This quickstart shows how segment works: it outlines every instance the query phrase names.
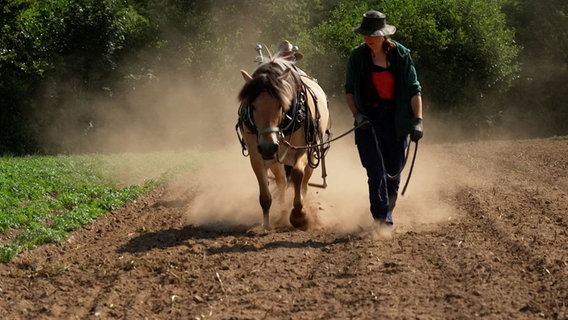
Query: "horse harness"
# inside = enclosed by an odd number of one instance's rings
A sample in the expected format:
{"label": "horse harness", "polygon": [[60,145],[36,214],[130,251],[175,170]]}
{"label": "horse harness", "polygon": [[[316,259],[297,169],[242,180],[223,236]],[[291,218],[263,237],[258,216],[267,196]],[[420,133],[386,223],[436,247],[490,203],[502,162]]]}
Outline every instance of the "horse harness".
{"label": "horse harness", "polygon": [[[319,132],[319,124],[320,116],[317,98],[311,88],[303,85],[292,102],[291,108],[283,115],[283,119],[278,128],[279,140],[283,140],[285,136],[289,136],[294,132],[303,127],[305,131],[306,142],[308,146],[317,143]],[[254,121],[253,112],[251,105],[245,104],[241,104],[238,110],[238,119],[235,128],[237,132],[237,136],[241,145],[243,155],[248,156],[247,147],[242,136],[243,127],[246,127],[250,133],[258,135],[259,131]],[[307,97],[308,93],[314,102],[316,113],[315,118],[311,113],[310,108],[309,110]],[[265,132],[276,132],[276,128],[267,128]]]}

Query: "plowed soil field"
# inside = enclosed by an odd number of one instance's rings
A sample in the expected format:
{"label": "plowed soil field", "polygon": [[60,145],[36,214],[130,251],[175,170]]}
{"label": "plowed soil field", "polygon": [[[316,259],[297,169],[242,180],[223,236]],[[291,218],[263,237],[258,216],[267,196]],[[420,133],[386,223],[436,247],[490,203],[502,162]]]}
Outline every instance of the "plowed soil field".
{"label": "plowed soil field", "polygon": [[[9,263],[0,265],[0,319],[471,319],[568,319],[568,138],[546,139],[435,144],[421,141],[415,168],[406,193],[399,201],[395,213],[395,229],[390,235],[369,230],[372,220],[368,210],[366,181],[352,141],[332,146],[327,159],[328,189],[310,189],[308,203],[314,223],[308,231],[293,230],[287,222],[288,207],[274,208],[271,218],[273,229],[265,231],[258,226],[262,219],[254,176],[246,158],[241,157],[238,147],[225,149],[202,170],[184,176],[173,182],[71,234],[65,243],[46,245],[19,255]],[[318,182],[320,171],[316,170],[312,181]]]}

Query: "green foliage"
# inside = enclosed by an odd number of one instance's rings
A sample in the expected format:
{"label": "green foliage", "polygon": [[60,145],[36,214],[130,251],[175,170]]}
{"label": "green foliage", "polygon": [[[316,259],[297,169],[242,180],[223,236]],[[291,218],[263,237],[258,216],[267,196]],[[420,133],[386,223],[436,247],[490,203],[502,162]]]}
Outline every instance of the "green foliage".
{"label": "green foliage", "polygon": [[331,96],[340,95],[343,93],[343,79],[346,60],[350,50],[361,42],[361,38],[354,34],[351,30],[360,24],[362,15],[367,11],[373,9],[368,3],[355,0],[342,1],[335,7],[331,10],[329,15],[314,28],[303,33],[302,38],[304,39],[302,49],[304,49],[306,70],[312,75],[318,79]]}
{"label": "green foliage", "polygon": [[[116,71],[123,56],[145,44],[147,35],[151,32],[147,20],[136,12],[126,1],[104,0],[44,0],[40,1],[8,0],[1,10],[3,26],[0,30],[0,73],[3,77],[0,81],[0,123],[5,133],[0,138],[0,152],[26,153],[38,150],[37,138],[44,127],[58,125],[50,115],[57,114],[52,110],[57,109],[65,113],[78,114],[86,111],[76,106],[85,106],[85,101],[92,94],[104,95],[102,88],[112,88],[113,81],[122,77]],[[69,106],[63,104],[63,97],[72,96],[71,101],[76,102]]]}
{"label": "green foliage", "polygon": [[[480,0],[458,1],[452,0],[394,0],[376,2],[343,2],[332,11],[330,18],[322,22],[312,34],[314,39],[321,39],[318,52],[322,52],[330,47],[336,49],[340,57],[339,61],[345,61],[351,48],[363,41],[360,37],[352,32],[352,28],[361,24],[362,13],[370,9],[381,10],[387,14],[387,22],[396,26],[397,31],[393,38],[412,50],[426,97],[441,109],[446,109],[497,89],[506,89],[517,74],[518,68],[515,61],[519,48],[514,44],[513,32],[506,28],[504,15],[500,11],[500,6],[495,2]],[[344,68],[333,65],[333,69],[338,73]],[[341,81],[336,78],[335,83]]]}
{"label": "green foliage", "polygon": [[227,90],[226,71],[253,66],[255,44],[260,41],[273,53],[281,39],[290,38],[296,42],[297,35],[315,24],[312,16],[321,6],[320,1],[307,0],[285,1],[270,0],[266,1],[246,0],[235,1],[219,0],[186,1],[178,0],[163,1],[157,0],[146,0],[144,1],[135,1],[135,6],[150,22],[159,29],[159,39],[151,53],[161,58],[150,68],[160,73],[161,68],[174,69],[191,75],[193,80],[207,82],[209,86]]}
{"label": "green foliage", "polygon": [[568,64],[568,55],[565,54],[568,50],[568,2],[563,0],[529,1],[509,0],[505,1],[504,10],[510,25],[516,29],[516,38],[518,42],[523,44],[524,49],[522,53],[523,58],[528,57],[539,57],[544,60],[557,60]]}
{"label": "green foliage", "polygon": [[260,41],[273,53],[281,39],[288,39],[301,48],[305,58],[299,65],[319,80],[330,97],[341,96],[345,61],[350,50],[362,40],[350,30],[360,24],[362,13],[373,8],[387,13],[387,20],[399,28],[394,38],[412,50],[426,98],[433,110],[471,114],[469,107],[481,103],[496,113],[503,110],[495,104],[489,106],[487,97],[499,96],[524,100],[530,97],[533,102],[550,111],[551,119],[561,119],[554,127],[561,127],[566,115],[566,97],[562,95],[568,62],[568,3],[563,0],[497,0],[493,1],[477,0],[316,0],[283,1],[229,0],[39,0],[6,0],[0,8],[0,101],[0,154],[58,153],[68,151],[68,145],[48,145],[41,138],[45,128],[58,132],[74,132],[78,139],[91,125],[101,104],[120,105],[126,93],[151,87],[160,79],[186,79],[207,84],[213,92],[234,92],[238,90],[238,69],[254,69],[254,45]]}
{"label": "green foliage", "polygon": [[516,29],[516,41],[524,46],[520,54],[519,61],[521,65],[521,72],[512,89],[506,97],[499,101],[504,111],[512,116],[515,122],[524,124],[528,127],[539,128],[539,135],[546,136],[568,134],[568,97],[565,93],[565,88],[568,81],[568,29],[568,2],[561,0],[535,1],[529,1],[507,0],[505,6],[505,11],[510,25]]}
{"label": "green foliage", "polygon": [[[13,238],[12,242],[0,246],[0,261],[8,261],[16,254],[42,244],[62,241],[68,232],[91,222],[107,212],[117,209],[152,189],[158,184],[167,181],[181,172],[186,172],[195,168],[202,161],[198,153],[158,153],[143,155],[128,154],[107,156],[96,155],[82,156],[37,156],[20,158],[0,157],[0,232],[5,234],[7,239]],[[121,176],[125,177],[120,180],[116,179]],[[167,158],[167,165],[163,165]]]}
{"label": "green foliage", "polygon": [[3,244],[5,245],[0,245],[0,263],[4,263],[9,261],[15,256],[21,252],[22,248],[22,247],[16,244]]}

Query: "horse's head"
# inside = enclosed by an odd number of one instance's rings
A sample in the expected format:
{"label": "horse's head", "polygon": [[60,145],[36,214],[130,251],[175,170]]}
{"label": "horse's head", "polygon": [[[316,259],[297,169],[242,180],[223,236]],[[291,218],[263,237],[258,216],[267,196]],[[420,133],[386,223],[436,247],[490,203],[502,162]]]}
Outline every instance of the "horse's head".
{"label": "horse's head", "polygon": [[268,61],[260,65],[251,76],[242,71],[244,77],[246,82],[240,92],[238,97],[242,105],[248,106],[252,112],[252,116],[257,132],[257,150],[265,160],[274,159],[278,151],[278,146],[279,142],[282,137],[281,125],[286,113],[291,107],[301,82],[299,75],[294,70],[289,61],[279,58]]}

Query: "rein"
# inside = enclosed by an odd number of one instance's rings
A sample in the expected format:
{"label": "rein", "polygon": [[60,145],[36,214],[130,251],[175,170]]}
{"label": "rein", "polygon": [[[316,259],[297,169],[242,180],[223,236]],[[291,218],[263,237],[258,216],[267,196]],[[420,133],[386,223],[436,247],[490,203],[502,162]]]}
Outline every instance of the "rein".
{"label": "rein", "polygon": [[[300,150],[316,148],[322,148],[323,152],[322,154],[317,153],[317,159],[323,159],[327,150],[329,150],[331,143],[344,137],[361,127],[367,125],[367,123],[363,123],[348,130],[342,134],[332,139],[316,144],[308,144],[301,146],[292,145],[282,137],[279,138],[279,142],[286,146],[286,150],[283,156],[279,160],[280,163],[286,155],[289,149],[296,150]],[[410,150],[408,146],[402,168],[396,175],[389,175],[384,168],[384,163],[382,155],[378,146],[378,142],[374,133],[377,151],[381,160],[381,165],[383,166],[383,170],[387,176],[387,178],[392,180],[399,177],[407,163]],[[415,142],[413,157],[407,178],[402,191],[401,195],[404,196],[410,180],[413,170],[416,158],[418,146],[418,142]],[[240,121],[236,128],[238,137],[242,147],[242,153],[244,156],[248,156],[246,146],[243,139],[239,133],[238,129],[243,127],[239,127]],[[278,128],[266,128],[269,129],[278,130]],[[278,132],[277,130],[272,132]]]}
{"label": "rein", "polygon": [[[299,150],[312,148],[316,147],[328,146],[326,149],[329,149],[329,146],[331,143],[344,137],[359,128],[369,124],[365,122],[353,127],[337,137],[321,143],[313,145],[309,145],[299,146],[292,145],[287,141],[282,138],[279,142],[283,143],[287,148],[294,150]],[[375,140],[376,149],[381,160],[381,164],[386,175],[388,179],[393,180],[399,178],[407,163],[410,151],[410,145],[407,149],[404,161],[400,171],[393,175],[388,174],[384,166],[384,162],[382,154],[378,145],[378,141],[374,132],[374,128],[371,127]],[[416,158],[418,146],[418,142],[415,142],[415,147],[410,169],[404,186],[401,195],[404,196],[410,180],[413,170]],[[285,154],[288,152],[286,150]]]}
{"label": "rein", "polygon": [[284,140],[278,141],[283,143],[287,148],[294,150],[300,150],[307,149],[313,147],[320,147],[328,145],[332,142],[333,142],[342,138],[365,124],[361,124],[361,125],[354,127],[353,128],[348,130],[344,133],[334,138],[321,143],[316,144],[312,144],[300,146],[293,145],[288,142],[288,141]]}

